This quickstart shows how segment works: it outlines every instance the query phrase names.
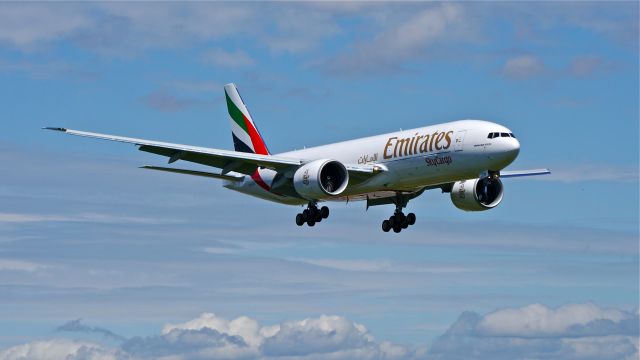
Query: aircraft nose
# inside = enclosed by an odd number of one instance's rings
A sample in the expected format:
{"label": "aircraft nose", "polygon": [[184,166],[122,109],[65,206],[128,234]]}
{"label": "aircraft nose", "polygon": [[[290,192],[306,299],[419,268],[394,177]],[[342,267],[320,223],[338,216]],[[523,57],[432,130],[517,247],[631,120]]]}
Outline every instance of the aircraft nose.
{"label": "aircraft nose", "polygon": [[514,160],[515,160],[519,153],[520,149],[520,145],[519,141],[515,138],[510,138],[509,144],[508,144],[505,152],[510,161],[510,162]]}

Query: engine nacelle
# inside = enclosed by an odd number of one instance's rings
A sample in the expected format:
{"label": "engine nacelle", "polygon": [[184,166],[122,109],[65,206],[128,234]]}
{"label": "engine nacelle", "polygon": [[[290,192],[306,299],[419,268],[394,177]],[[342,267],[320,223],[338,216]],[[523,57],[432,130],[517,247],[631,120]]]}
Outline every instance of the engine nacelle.
{"label": "engine nacelle", "polygon": [[451,199],[454,205],[461,210],[470,211],[484,211],[496,207],[501,201],[503,197],[503,185],[499,178],[489,178],[481,179],[473,179],[455,182],[451,191]]}
{"label": "engine nacelle", "polygon": [[296,191],[301,197],[310,200],[316,200],[338,195],[342,193],[347,187],[349,178],[348,172],[345,166],[339,161],[326,159],[322,159],[313,161],[302,166],[295,172],[293,179],[293,184]]}

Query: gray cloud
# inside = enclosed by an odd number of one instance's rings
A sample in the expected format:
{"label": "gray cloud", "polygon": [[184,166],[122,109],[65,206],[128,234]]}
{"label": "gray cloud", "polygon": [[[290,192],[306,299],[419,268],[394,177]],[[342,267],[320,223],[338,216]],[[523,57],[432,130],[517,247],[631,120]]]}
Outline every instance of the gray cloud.
{"label": "gray cloud", "polygon": [[121,360],[130,359],[129,356],[113,349],[108,349],[96,343],[78,341],[63,339],[54,339],[50,340],[37,341],[13,347],[0,352],[0,360],[58,360],[62,359],[69,360]]}
{"label": "gray cloud", "polygon": [[603,58],[593,55],[589,56],[583,56],[575,58],[569,65],[568,70],[569,74],[578,77],[585,77],[589,76],[605,71],[612,67],[607,64]]}
{"label": "gray cloud", "polygon": [[36,61],[28,60],[14,61],[0,59],[0,73],[22,73],[34,79],[68,79],[76,81],[92,81],[97,79],[100,75],[98,72],[87,69],[80,65],[75,65],[59,60],[40,63]]}
{"label": "gray cloud", "polygon": [[623,183],[631,183],[638,182],[640,172],[637,167],[627,166],[619,166],[604,164],[562,164],[552,168],[552,173],[549,175],[532,178],[533,180],[544,181],[559,181],[569,183],[592,181],[607,181]]}
{"label": "gray cloud", "polygon": [[[638,313],[614,308],[603,308],[591,303],[581,304],[569,304],[556,308],[533,304],[517,308],[500,309],[482,316],[472,312],[464,312],[448,330],[434,342],[430,349],[401,346],[385,341],[377,342],[364,326],[339,316],[322,316],[294,321],[284,321],[276,325],[262,326],[255,320],[242,316],[230,321],[209,312],[184,323],[166,325],[160,335],[130,338],[116,348],[97,343],[59,339],[34,342],[16,346],[0,351],[0,360],[15,360],[27,358],[34,360],[57,359],[146,359],[171,358],[187,360],[194,359],[432,359],[524,359],[537,358],[570,360],[579,359],[635,359],[639,353],[637,343],[639,320]],[[65,331],[94,332],[112,336],[110,331],[97,327],[89,327],[76,320],[61,326]]]}
{"label": "gray cloud", "polygon": [[4,42],[16,47],[29,50],[46,43],[55,41],[70,35],[91,25],[93,20],[86,11],[86,7],[69,4],[18,3],[4,2],[0,4],[0,42]]}
{"label": "gray cloud", "polygon": [[215,48],[207,51],[203,56],[204,61],[213,63],[214,65],[227,68],[236,68],[249,67],[255,64],[255,60],[252,58],[245,52],[241,50],[231,51],[227,51],[223,49],[219,48]]}
{"label": "gray cloud", "polygon": [[[68,40],[85,49],[108,56],[131,57],[150,49],[176,49],[195,44],[204,44],[213,48],[205,57],[214,65],[224,67],[252,66],[257,61],[249,54],[256,49],[266,48],[276,55],[283,53],[295,54],[308,53],[314,54],[306,63],[333,74],[348,75],[376,74],[408,70],[412,63],[435,58],[460,58],[460,54],[469,54],[465,47],[471,43],[480,43],[496,19],[507,18],[514,23],[518,33],[535,34],[523,40],[537,42],[548,41],[548,30],[569,24],[636,47],[637,22],[629,5],[607,6],[595,3],[539,4],[481,3],[400,4],[380,3],[297,3],[284,6],[279,3],[162,3],[152,7],[142,3],[101,3],[52,5],[44,4],[4,3],[0,12],[0,42],[25,50]],[[540,74],[546,68],[539,58],[526,55],[507,60],[502,72],[505,77],[520,79]],[[574,60],[568,71],[575,76],[583,76],[602,69],[604,59],[588,56]],[[346,15],[356,22],[354,35],[345,33],[342,23]],[[232,40],[248,46],[233,50],[224,48],[224,40]],[[32,71],[42,72],[45,65],[30,64]],[[501,57],[490,51],[482,56]],[[336,42],[338,47],[328,48],[329,41]],[[320,56],[313,51],[324,50]],[[247,42],[247,38],[259,40]]]}
{"label": "gray cloud", "polygon": [[348,51],[331,59],[323,66],[328,72],[340,74],[357,74],[375,71],[395,71],[400,69],[405,63],[422,57],[430,46],[442,39],[450,36],[463,27],[466,19],[463,7],[456,4],[447,3],[432,6],[421,10],[396,24],[386,28],[371,40],[354,44]]}
{"label": "gray cloud", "polygon": [[522,55],[507,59],[500,71],[501,74],[506,77],[512,79],[528,79],[543,74],[547,71],[545,66],[542,60],[536,56],[532,55]]}
{"label": "gray cloud", "polygon": [[32,273],[43,270],[47,268],[47,266],[42,264],[26,261],[21,260],[0,258],[0,271],[18,271],[23,272]]}
{"label": "gray cloud", "polygon": [[525,359],[535,358],[556,359],[635,359],[638,355],[637,339],[639,322],[638,314],[618,309],[601,308],[593,304],[568,304],[555,309],[538,304],[534,304],[518,308],[503,309],[481,316],[471,312],[463,313],[447,332],[436,340],[429,351],[429,358],[438,359]]}
{"label": "gray cloud", "polygon": [[[15,346],[0,352],[0,360],[18,360],[25,356],[32,360],[65,358],[70,359],[147,359],[172,358],[188,360],[193,359],[283,359],[293,357],[299,359],[415,359],[420,354],[414,350],[387,342],[377,343],[364,326],[353,322],[339,316],[322,316],[295,321],[286,321],[270,326],[260,326],[255,320],[245,317],[228,320],[207,312],[193,320],[180,324],[168,324],[160,335],[144,337],[134,337],[123,342],[119,348],[111,348],[103,344],[58,339],[36,342]],[[96,332],[103,334],[114,334],[105,329],[83,325],[76,320],[60,327],[65,331]],[[55,355],[50,351],[55,349]]]}
{"label": "gray cloud", "polygon": [[194,108],[213,106],[215,100],[203,100],[192,98],[179,97],[162,90],[160,90],[149,94],[142,99],[143,103],[148,107],[163,112],[176,112],[183,111]]}
{"label": "gray cloud", "polygon": [[126,340],[123,336],[117,334],[107,329],[99,327],[89,326],[82,323],[82,319],[77,319],[69,322],[60,326],[55,330],[58,332],[71,332],[93,334],[98,334],[108,338],[120,341]]}

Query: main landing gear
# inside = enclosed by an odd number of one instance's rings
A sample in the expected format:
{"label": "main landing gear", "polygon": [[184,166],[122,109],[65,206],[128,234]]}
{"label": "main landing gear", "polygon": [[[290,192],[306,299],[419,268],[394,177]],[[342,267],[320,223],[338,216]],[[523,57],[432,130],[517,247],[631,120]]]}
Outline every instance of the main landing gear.
{"label": "main landing gear", "polygon": [[306,223],[309,226],[314,226],[317,222],[321,222],[323,218],[324,219],[328,218],[329,214],[329,208],[326,206],[322,206],[319,210],[315,202],[311,202],[308,206],[303,212],[296,215],[295,221],[298,226],[302,226]]}
{"label": "main landing gear", "polygon": [[397,208],[394,214],[389,219],[382,222],[382,230],[385,232],[389,232],[392,228],[395,233],[399,233],[402,229],[406,229],[409,226],[415,224],[416,216],[413,212],[406,215],[402,212],[401,208]]}
{"label": "main landing gear", "polygon": [[407,228],[411,225],[414,225],[416,221],[416,216],[413,212],[406,215],[401,211],[407,204],[410,198],[406,196],[399,192],[398,192],[393,202],[396,206],[394,214],[389,219],[382,222],[382,229],[384,232],[388,232],[392,229],[396,234]]}

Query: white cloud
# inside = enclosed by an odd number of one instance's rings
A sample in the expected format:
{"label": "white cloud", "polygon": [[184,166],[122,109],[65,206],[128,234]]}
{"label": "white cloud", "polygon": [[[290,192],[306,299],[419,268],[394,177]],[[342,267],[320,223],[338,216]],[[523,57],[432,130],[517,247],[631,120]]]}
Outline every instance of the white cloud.
{"label": "white cloud", "polygon": [[19,223],[42,222],[53,222],[68,221],[72,221],[72,218],[64,216],[50,215],[21,214],[19,213],[0,213],[0,223]]}
{"label": "white cloud", "polygon": [[399,264],[386,260],[375,260],[353,259],[346,260],[340,259],[307,259],[295,258],[289,260],[298,261],[314,265],[338,270],[349,271],[378,272],[396,272],[419,273],[458,273],[475,271],[469,268],[452,266],[426,266],[419,264]]}
{"label": "white cloud", "polygon": [[379,33],[374,39],[368,42],[356,43],[349,52],[338,56],[330,60],[326,65],[327,71],[347,74],[374,71],[398,69],[403,63],[413,60],[425,54],[429,46],[448,36],[452,36],[464,28],[466,19],[462,6],[450,3],[445,3],[422,10]]}
{"label": "white cloud", "polygon": [[268,13],[272,17],[266,22],[265,27],[268,31],[258,34],[263,40],[268,49],[275,53],[283,52],[292,53],[300,53],[320,48],[324,40],[342,33],[336,14],[342,12],[342,9],[334,6],[326,7],[318,6],[318,3],[291,3],[284,7],[270,5],[263,10],[273,11]]}
{"label": "white cloud", "polygon": [[[102,3],[68,4],[46,4],[4,3],[0,5],[0,41],[22,49],[29,49],[35,46],[52,43],[61,40],[71,40],[78,45],[109,56],[130,56],[152,48],[180,48],[188,44],[218,41],[236,36],[248,36],[262,39],[262,43],[272,51],[301,52],[315,48],[321,40],[339,33],[339,27],[333,14],[335,8],[324,8],[302,4],[290,4],[286,6],[270,4],[249,4],[216,2],[202,3],[162,3],[152,7],[142,3],[127,3],[107,2]],[[255,62],[242,51],[216,54],[215,60],[227,66],[250,66]]]}
{"label": "white cloud", "polygon": [[255,60],[254,60],[242,50],[231,51],[227,51],[220,48],[215,48],[217,49],[212,49],[206,52],[203,57],[205,61],[210,62],[218,66],[228,68],[236,68],[247,67],[251,66],[255,64]]}
{"label": "white cloud", "polygon": [[99,345],[94,343],[68,340],[64,339],[53,339],[55,340],[38,341],[21,345],[15,346],[0,352],[0,360],[58,360],[62,359],[73,360],[108,360],[125,359],[122,357],[118,356],[118,351],[111,349],[106,349]]}
{"label": "white cloud", "polygon": [[508,78],[515,79],[526,79],[543,74],[546,70],[542,60],[533,55],[522,55],[508,59],[501,70],[502,75]]}
{"label": "white cloud", "polygon": [[[260,325],[256,320],[243,316],[230,320],[211,313],[205,313],[192,320],[176,324],[167,324],[159,335],[126,339],[118,348],[87,342],[58,339],[28,343],[0,351],[0,360],[96,359],[268,359],[418,359],[525,359],[538,358],[563,360],[592,359],[635,359],[638,355],[638,310],[632,312],[613,308],[604,308],[589,303],[585,304],[568,304],[555,309],[538,304],[498,310],[482,316],[467,311],[435,342],[428,352],[425,347],[411,348],[386,341],[377,342],[364,326],[340,316],[324,316],[283,322],[269,326]],[[84,325],[75,320],[63,326],[69,331],[113,333],[103,328]]]}
{"label": "white cloud", "polygon": [[38,3],[2,2],[0,6],[0,42],[6,42],[23,49],[29,49],[40,44],[60,39],[92,24],[92,20],[85,12],[82,7],[63,3],[49,4]]}
{"label": "white cloud", "polygon": [[392,265],[390,261],[382,260],[350,260],[328,259],[292,259],[292,260],[329,268],[338,270],[351,271],[371,271],[375,272],[384,271],[388,271]]}
{"label": "white cloud", "polygon": [[13,271],[32,272],[36,272],[47,268],[47,266],[40,264],[26,261],[10,259],[4,259],[0,258],[0,271]]}
{"label": "white cloud", "polygon": [[[92,343],[59,339],[34,342],[13,347],[0,352],[0,360],[93,359],[251,359],[264,358],[275,359],[412,359],[422,353],[402,346],[385,341],[377,343],[364,326],[353,322],[343,317],[322,315],[315,318],[282,322],[271,326],[261,326],[256,320],[243,316],[230,320],[218,316],[212,313],[205,313],[197,318],[183,323],[166,325],[160,335],[145,337],[135,337],[124,341],[119,348],[108,347]],[[87,326],[76,321],[63,325],[69,331],[112,333],[104,328]]]}
{"label": "white cloud", "polygon": [[267,330],[263,331],[255,320],[243,316],[229,321],[212,313],[203,313],[198,318],[179,324],[168,324],[162,329],[162,334],[166,335],[175,330],[201,330],[207,328],[215,330],[221,333],[240,336],[250,345],[256,347],[260,346],[264,338],[265,334],[272,334]]}
{"label": "white cloud", "polygon": [[605,68],[605,64],[603,59],[597,56],[582,56],[574,59],[569,66],[569,70],[570,74],[580,77],[589,76]]}
{"label": "white cloud", "polygon": [[568,304],[555,309],[538,304],[527,305],[520,308],[501,309],[483,316],[468,312],[463,313],[447,332],[435,341],[429,352],[430,358],[437,359],[520,359],[539,358],[564,360],[581,359],[634,359],[638,357],[638,328],[640,320],[637,313],[616,309],[602,308],[589,303],[586,304]]}
{"label": "white cloud", "polygon": [[618,324],[621,320],[632,318],[632,314],[616,309],[604,309],[590,303],[585,304],[571,304],[552,309],[540,304],[534,304],[519,308],[499,310],[486,315],[477,325],[476,330],[483,335],[498,336],[543,337],[567,334],[577,326],[583,327],[595,321],[610,321]]}
{"label": "white cloud", "polygon": [[115,224],[119,223],[138,224],[146,224],[151,225],[155,224],[180,223],[181,221],[173,219],[162,219],[128,216],[123,216],[95,213],[85,213],[70,215],[29,214],[17,213],[0,213],[0,224],[5,223],[24,223],[47,222],[85,222],[96,223]]}
{"label": "white cloud", "polygon": [[623,166],[618,166],[603,164],[576,164],[572,165],[559,165],[551,169],[551,174],[532,178],[536,180],[547,181],[560,181],[568,183],[587,181],[607,181],[628,183],[631,182],[638,182],[639,178],[639,170],[637,167]]}

